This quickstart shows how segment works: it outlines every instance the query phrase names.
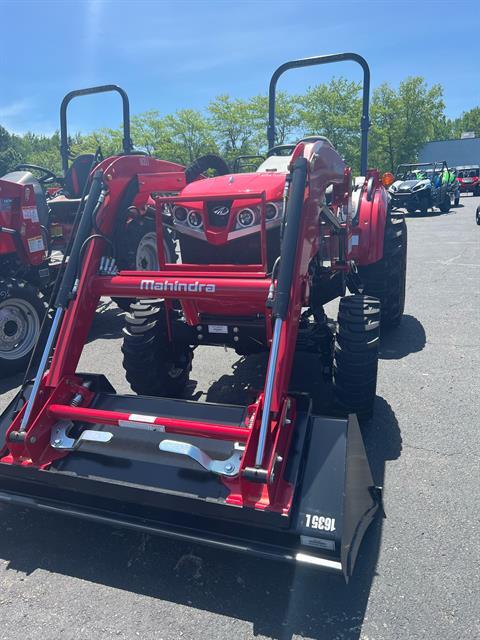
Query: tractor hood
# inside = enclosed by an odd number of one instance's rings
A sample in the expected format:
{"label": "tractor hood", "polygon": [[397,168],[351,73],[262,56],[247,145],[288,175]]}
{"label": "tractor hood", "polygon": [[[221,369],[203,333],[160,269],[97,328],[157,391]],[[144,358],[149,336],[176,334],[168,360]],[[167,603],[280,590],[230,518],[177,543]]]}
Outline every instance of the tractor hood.
{"label": "tractor hood", "polygon": [[282,198],[286,175],[285,173],[274,173],[260,172],[257,173],[231,174],[192,182],[182,190],[182,195],[187,196],[209,196],[230,197],[236,194],[246,194],[250,193],[255,194],[265,192],[266,200],[279,200]]}
{"label": "tractor hood", "polygon": [[393,183],[390,189],[390,193],[404,192],[414,192],[431,187],[431,182],[427,179],[417,180],[416,179],[403,181],[399,180]]}

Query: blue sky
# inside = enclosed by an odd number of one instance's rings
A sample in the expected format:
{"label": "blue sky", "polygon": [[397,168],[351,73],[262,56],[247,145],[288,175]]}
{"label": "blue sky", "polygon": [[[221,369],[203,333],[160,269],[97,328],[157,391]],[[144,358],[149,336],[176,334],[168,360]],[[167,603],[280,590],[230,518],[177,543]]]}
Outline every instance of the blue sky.
{"label": "blue sky", "polygon": [[[204,108],[215,95],[222,93],[245,97],[266,91],[271,71],[288,59],[349,50],[365,55],[371,67],[373,87],[387,80],[394,85],[408,75],[424,75],[430,84],[443,83],[448,116],[454,117],[480,103],[480,0],[351,1],[261,0],[160,1],[156,0],[0,0],[2,23],[0,51],[0,123],[11,131],[49,133],[58,128],[58,112],[61,99],[70,89],[112,82],[121,85],[129,94],[132,114],[154,108],[166,114],[185,107]],[[112,96],[80,98],[69,110],[71,131],[88,131],[103,126],[117,126],[121,120],[119,102]],[[313,69],[291,72],[282,78],[280,87],[294,92],[340,73],[352,79],[360,79],[359,68],[349,62],[323,69]]]}

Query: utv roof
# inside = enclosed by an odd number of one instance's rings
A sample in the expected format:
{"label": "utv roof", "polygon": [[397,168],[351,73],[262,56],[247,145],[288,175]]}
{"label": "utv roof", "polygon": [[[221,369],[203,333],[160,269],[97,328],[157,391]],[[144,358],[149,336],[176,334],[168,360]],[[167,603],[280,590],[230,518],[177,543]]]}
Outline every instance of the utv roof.
{"label": "utv roof", "polygon": [[474,165],[467,165],[457,166],[456,169],[459,170],[465,170],[476,169],[480,169],[480,165],[476,164]]}

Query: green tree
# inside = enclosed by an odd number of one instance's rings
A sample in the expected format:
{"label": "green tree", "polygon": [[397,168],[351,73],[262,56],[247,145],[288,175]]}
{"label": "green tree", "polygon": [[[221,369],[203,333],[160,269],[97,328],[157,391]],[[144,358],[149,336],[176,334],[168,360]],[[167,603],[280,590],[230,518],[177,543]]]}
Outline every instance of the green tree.
{"label": "green tree", "polygon": [[171,115],[167,115],[161,122],[161,128],[159,132],[163,136],[155,147],[155,155],[163,159],[181,163],[187,165],[194,161],[198,157],[207,153],[218,153],[217,147],[209,121],[201,112],[191,109],[182,109]]}
{"label": "green tree", "polygon": [[331,79],[329,84],[325,83],[309,88],[299,100],[300,104],[299,115],[301,119],[304,135],[325,135],[345,159],[348,164],[358,171],[360,152],[360,125],[362,100],[360,94],[361,84],[340,77]]}
{"label": "green tree", "polygon": [[[276,96],[275,122],[276,132],[276,144],[283,144],[289,142],[295,142],[300,136],[300,130],[301,120],[298,109],[299,96],[289,94],[285,92],[278,92]],[[255,130],[252,140],[255,140],[255,146],[260,151],[265,151],[267,146],[268,106],[268,96],[259,95],[250,98],[250,111]]]}
{"label": "green tree", "polygon": [[397,93],[385,82],[375,90],[372,97],[371,110],[371,121],[372,125],[370,133],[369,147],[370,151],[369,158],[369,165],[394,171],[398,163],[398,142],[401,137],[401,123],[398,115],[400,111],[400,99]]}
{"label": "green tree", "polygon": [[220,95],[210,102],[208,109],[212,134],[216,140],[222,155],[231,162],[236,156],[247,154],[256,154],[258,150],[258,137],[259,125],[256,119],[259,115],[255,111],[251,101],[231,98],[227,95]]}
{"label": "green tree", "polygon": [[480,137],[480,107],[476,107],[464,113],[453,122],[453,130],[454,136],[459,138],[463,132],[472,131],[474,132],[476,137]]}
{"label": "green tree", "polygon": [[376,165],[381,169],[394,170],[399,163],[416,161],[420,150],[427,141],[442,137],[448,133],[449,124],[445,117],[442,89],[440,85],[434,85],[429,88],[422,77],[411,77],[401,82],[397,91],[385,83],[374,91],[371,110],[372,120],[370,166]]}

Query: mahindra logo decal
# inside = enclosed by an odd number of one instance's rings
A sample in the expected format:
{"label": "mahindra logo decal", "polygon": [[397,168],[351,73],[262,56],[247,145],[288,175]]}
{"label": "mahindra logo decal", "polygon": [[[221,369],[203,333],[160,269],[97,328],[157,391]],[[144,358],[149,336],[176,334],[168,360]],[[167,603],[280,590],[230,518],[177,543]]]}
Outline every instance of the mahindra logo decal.
{"label": "mahindra logo decal", "polygon": [[212,283],[199,283],[198,281],[191,283],[180,282],[176,280],[172,282],[168,280],[158,281],[151,279],[142,279],[140,285],[140,289],[145,290],[165,292],[169,291],[174,292],[214,293],[216,290],[216,285]]}
{"label": "mahindra logo decal", "polygon": [[212,212],[218,216],[223,216],[221,217],[228,215],[230,211],[228,206],[220,206],[219,207],[215,207]]}

